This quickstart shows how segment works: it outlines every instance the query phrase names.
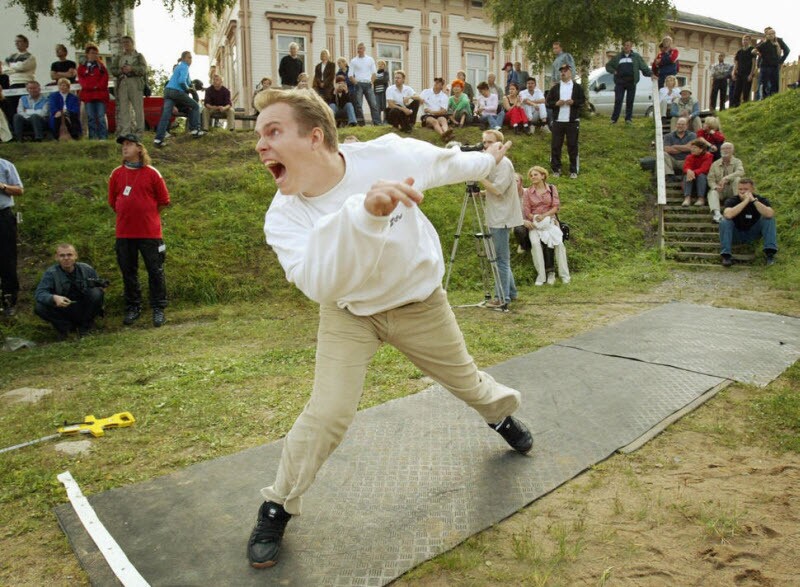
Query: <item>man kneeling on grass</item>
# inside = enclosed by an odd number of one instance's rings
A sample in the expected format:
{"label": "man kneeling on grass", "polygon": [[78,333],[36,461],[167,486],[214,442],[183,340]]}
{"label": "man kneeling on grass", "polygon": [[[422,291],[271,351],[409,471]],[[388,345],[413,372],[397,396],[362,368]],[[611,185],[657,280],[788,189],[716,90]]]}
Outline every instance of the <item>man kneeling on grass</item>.
{"label": "man kneeling on grass", "polygon": [[256,151],[279,187],[265,218],[266,241],[276,253],[289,281],[321,305],[314,387],[310,399],[285,439],[275,482],[260,491],[264,499],[248,544],[249,562],[256,569],[275,565],[284,531],[290,517],[301,513],[301,497],[314,481],[317,471],[340,443],[357,410],[368,363],[383,341],[397,347],[421,370],[476,410],[515,450],[526,454],[532,447],[532,437],[525,425],[510,415],[519,408],[520,393],[496,382],[491,376],[476,369],[441,285],[445,267],[438,235],[420,208],[424,189],[486,178],[503,158],[511,143],[494,143],[484,153],[434,147],[428,143],[391,134],[365,143],[338,144],[334,119],[331,111],[315,93],[289,90],[259,93]]}
{"label": "man kneeling on grass", "polygon": [[741,178],[738,185],[738,197],[727,198],[723,207],[722,218],[719,229],[721,248],[721,262],[723,266],[730,267],[733,263],[731,255],[732,244],[753,242],[761,238],[763,242],[763,248],[766,258],[766,263],[769,267],[774,264],[777,251],[777,237],[775,217],[775,213],[768,199],[754,193],[754,184],[752,179]]}

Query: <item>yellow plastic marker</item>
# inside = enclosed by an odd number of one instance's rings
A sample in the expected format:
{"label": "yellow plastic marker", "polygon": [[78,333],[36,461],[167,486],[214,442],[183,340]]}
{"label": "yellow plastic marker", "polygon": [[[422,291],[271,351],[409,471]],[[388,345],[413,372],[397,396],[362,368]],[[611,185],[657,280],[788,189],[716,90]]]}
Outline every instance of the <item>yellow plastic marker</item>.
{"label": "yellow plastic marker", "polygon": [[58,428],[58,433],[23,443],[0,449],[0,454],[63,436],[82,434],[88,434],[94,437],[99,437],[104,435],[105,429],[131,426],[136,421],[130,412],[122,412],[113,415],[107,418],[97,419],[92,415],[86,416],[83,422],[71,424],[65,423],[63,427]]}

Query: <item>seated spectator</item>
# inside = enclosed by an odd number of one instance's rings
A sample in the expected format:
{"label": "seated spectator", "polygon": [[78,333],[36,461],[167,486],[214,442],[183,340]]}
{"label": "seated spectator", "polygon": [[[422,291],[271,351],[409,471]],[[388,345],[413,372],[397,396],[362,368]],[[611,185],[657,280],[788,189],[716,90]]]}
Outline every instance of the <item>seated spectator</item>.
{"label": "seated spectator", "polygon": [[504,96],[504,92],[502,88],[496,84],[496,77],[494,73],[490,73],[487,77],[487,83],[489,87],[490,93],[497,95],[499,104],[503,105],[502,104]]}
{"label": "seated spectator", "polygon": [[298,76],[298,82],[294,89],[310,89],[308,78],[308,74],[302,71]]}
{"label": "seated spectator", "polygon": [[337,60],[338,69],[336,73],[336,77],[342,76],[345,78],[349,95],[353,101],[355,94],[355,85],[352,81],[350,77],[350,70],[349,61],[343,57],[339,57]]}
{"label": "seated spectator", "polygon": [[420,96],[423,103],[423,114],[421,118],[422,125],[432,129],[446,142],[452,138],[452,129],[449,128],[448,121],[448,109],[449,99],[443,90],[444,86],[444,80],[440,77],[434,78],[433,87],[423,91]]}
{"label": "seated spectator", "polygon": [[494,130],[500,130],[502,126],[504,115],[503,111],[498,112],[499,106],[497,95],[490,93],[489,87],[487,82],[482,82],[477,85],[479,93],[475,115],[479,117],[485,127]]}
{"label": "seated spectator", "polygon": [[722,218],[720,207],[720,202],[736,196],[738,192],[738,183],[744,175],[743,163],[737,158],[733,157],[734,151],[734,144],[725,141],[720,148],[721,158],[712,164],[708,174],[708,185],[710,189],[708,193],[708,204],[713,216],[713,221],[719,223]]}
{"label": "seated spectator", "polygon": [[556,217],[560,207],[560,199],[555,185],[547,183],[548,171],[541,166],[532,166],[527,174],[532,184],[523,191],[522,201],[524,225],[528,230],[534,267],[537,273],[535,285],[540,286],[546,283],[552,286],[556,281],[554,265],[558,268],[559,277],[565,285],[571,282],[563,237]]}
{"label": "seated spectator", "polygon": [[82,133],[80,118],[80,102],[77,96],[70,92],[70,83],[68,78],[62,77],[57,81],[58,91],[50,94],[48,99],[49,123],[52,134],[56,140],[78,140]]}
{"label": "seated spectator", "polygon": [[458,79],[451,81],[451,86],[452,94],[449,99],[448,104],[448,113],[450,122],[455,126],[463,127],[472,121],[472,113],[469,101],[467,97],[463,92],[464,86],[464,82]]}
{"label": "seated spectator", "polygon": [[688,122],[686,118],[678,118],[676,124],[676,130],[666,135],[663,140],[664,144],[664,170],[667,177],[674,177],[676,167],[682,169],[685,160],[690,151],[690,143],[697,138],[695,133],[687,130]]}
{"label": "seated spectator", "polygon": [[209,129],[211,118],[220,118],[224,117],[226,120],[226,128],[230,131],[235,130],[235,112],[232,103],[229,89],[223,86],[223,79],[219,74],[215,74],[212,79],[212,85],[206,89],[203,104],[204,107],[201,114],[202,120],[202,129],[206,131]]}
{"label": "seated spectator", "polygon": [[77,75],[77,66],[75,62],[67,59],[68,51],[64,44],[58,44],[54,47],[57,58],[51,65],[50,75],[52,82],[46,85],[56,85],[60,79],[67,79],[71,84],[76,83]]}
{"label": "seated spectator", "polygon": [[675,75],[670,75],[665,78],[664,86],[659,89],[660,109],[661,116],[671,119],[673,122],[676,120],[672,118],[672,104],[676,102],[680,99],[680,91],[677,85],[677,79]]}
{"label": "seated spectator", "polygon": [[774,257],[778,250],[775,213],[768,199],[755,193],[753,180],[748,178],[740,178],[738,186],[738,197],[727,198],[723,207],[723,218],[719,226],[722,265],[728,267],[733,264],[731,253],[732,245],[738,243],[744,243],[756,241],[760,237],[763,241],[762,246],[768,266],[775,263]]}
{"label": "seated spectator", "polygon": [[713,156],[708,151],[708,144],[702,139],[696,139],[690,143],[690,153],[686,158],[683,165],[684,179],[684,200],[681,206],[689,206],[691,203],[691,195],[694,188],[698,197],[694,204],[697,206],[702,206],[706,205],[705,197],[707,190],[707,176],[713,161]]}
{"label": "seated spectator", "polygon": [[388,123],[404,132],[411,132],[416,122],[418,110],[420,105],[421,99],[410,86],[404,85],[406,77],[405,72],[401,70],[397,70],[394,74],[394,84],[386,89],[385,97],[387,105],[385,118]]}
{"label": "seated spectator", "polygon": [[715,161],[719,159],[720,155],[719,147],[725,142],[725,137],[720,128],[719,118],[711,116],[707,116],[703,122],[703,127],[697,133],[697,138],[705,140],[709,145],[708,151],[712,154]]}
{"label": "seated spectator", "polygon": [[57,246],[55,257],[57,262],[45,271],[35,291],[35,314],[53,325],[57,332],[60,340],[66,339],[72,330],[77,330],[80,337],[87,335],[94,326],[94,319],[103,313],[104,289],[107,283],[99,278],[97,272],[87,264],[78,262],[78,255],[73,245],[65,243]]}
{"label": "seated spectator", "polygon": [[17,141],[22,141],[25,130],[29,129],[33,131],[34,141],[38,142],[43,140],[48,116],[48,101],[46,97],[41,94],[41,87],[38,81],[27,82],[26,88],[29,94],[21,96],[17,106],[17,112],[13,118],[13,123],[14,135]]}
{"label": "seated spectator", "polygon": [[337,126],[345,120],[349,126],[356,126],[357,122],[354,105],[353,105],[346,81],[343,75],[337,75],[334,86],[333,101],[329,105],[334,114],[335,119],[337,122]]}
{"label": "seated spectator", "polygon": [[464,93],[467,97],[469,101],[470,105],[471,111],[474,115],[475,107],[475,93],[473,88],[470,83],[466,82],[466,74],[463,70],[459,70],[456,75],[457,79],[461,80],[464,84]]}
{"label": "seated spectator", "polygon": [[253,95],[252,102],[252,106],[257,113],[258,111],[255,104],[255,98],[261,91],[265,91],[271,89],[273,83],[271,77],[264,77],[256,87]]}
{"label": "seated spectator", "polygon": [[88,131],[89,139],[105,140],[108,136],[107,124],[105,116],[106,112],[106,106],[109,100],[108,82],[109,76],[107,68],[99,58],[99,52],[97,46],[89,44],[86,48],[86,61],[78,67],[78,81],[81,85],[80,98],[84,103],[88,121]]}
{"label": "seated spectator", "polygon": [[519,95],[518,91],[518,87],[515,82],[511,82],[507,88],[507,94],[503,100],[503,105],[505,112],[505,116],[504,120],[505,124],[514,130],[515,134],[519,134],[522,131],[530,133],[532,129],[530,127],[528,118],[522,106],[522,100]]}
{"label": "seated spectator", "polygon": [[[391,83],[387,66],[385,60],[378,60],[376,64],[377,68],[377,72],[374,80],[373,81],[373,88],[376,98],[377,107],[382,114],[389,114],[386,112],[387,106],[387,100],[386,91]],[[384,122],[389,122],[385,118]]]}
{"label": "seated spectator", "polygon": [[526,84],[527,88],[518,94],[529,123],[535,124],[549,132],[547,125],[547,119],[546,100],[543,92],[537,88],[536,79],[528,76]]}
{"label": "seated spectator", "polygon": [[688,128],[691,128],[695,132],[700,129],[700,119],[699,115],[700,111],[699,104],[692,96],[692,91],[687,87],[680,89],[680,98],[671,105],[671,112],[673,117],[686,118],[688,122]]}

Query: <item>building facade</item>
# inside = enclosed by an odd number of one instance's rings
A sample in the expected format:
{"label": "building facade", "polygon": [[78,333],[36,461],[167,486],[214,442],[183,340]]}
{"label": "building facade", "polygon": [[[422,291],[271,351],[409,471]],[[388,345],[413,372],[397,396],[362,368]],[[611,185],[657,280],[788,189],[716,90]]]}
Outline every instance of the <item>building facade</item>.
{"label": "building facade", "polygon": [[[306,72],[312,77],[321,49],[328,49],[334,61],[341,56],[349,60],[356,55],[356,46],[360,41],[366,44],[368,56],[386,61],[390,70],[403,69],[407,74],[406,83],[418,91],[431,86],[433,78],[439,76],[451,81],[458,70],[464,70],[473,86],[493,72],[501,85],[505,81],[500,69],[508,61],[520,61],[524,70],[531,70],[520,45],[506,52],[502,46],[502,32],[493,25],[485,12],[482,0],[376,0],[372,2],[353,0],[297,0],[291,3],[281,0],[238,0],[221,19],[216,19],[207,37],[195,39],[195,53],[209,56],[212,69],[223,76],[236,106],[249,111],[254,90],[262,77],[270,77],[279,85],[278,65],[293,41],[299,45]],[[677,18],[669,22],[675,46],[680,50],[680,83],[690,86],[702,105],[707,104],[710,93],[710,67],[716,62],[718,53],[723,52],[731,63],[745,33],[759,34],[748,29],[705,17],[679,12]],[[617,49],[610,47],[594,56],[591,66],[600,68]],[[650,62],[656,57],[657,40],[636,49]],[[540,86],[550,83],[543,76],[550,68],[543,67],[537,76]],[[569,40],[562,39],[565,48],[569,51]]]}

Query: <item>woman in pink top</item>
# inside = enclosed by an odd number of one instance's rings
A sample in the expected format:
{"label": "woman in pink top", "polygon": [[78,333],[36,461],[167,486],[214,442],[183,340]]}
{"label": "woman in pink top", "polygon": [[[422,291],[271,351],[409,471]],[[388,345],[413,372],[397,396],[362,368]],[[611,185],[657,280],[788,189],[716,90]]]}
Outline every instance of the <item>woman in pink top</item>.
{"label": "woman in pink top", "polygon": [[537,274],[535,285],[540,286],[546,282],[550,285],[555,284],[555,273],[553,269],[553,256],[561,279],[564,284],[570,283],[570,278],[563,238],[556,216],[560,207],[560,199],[555,185],[547,183],[548,171],[539,165],[530,168],[528,175],[532,185],[523,191],[522,201],[524,225],[528,230],[532,247],[531,252]]}

